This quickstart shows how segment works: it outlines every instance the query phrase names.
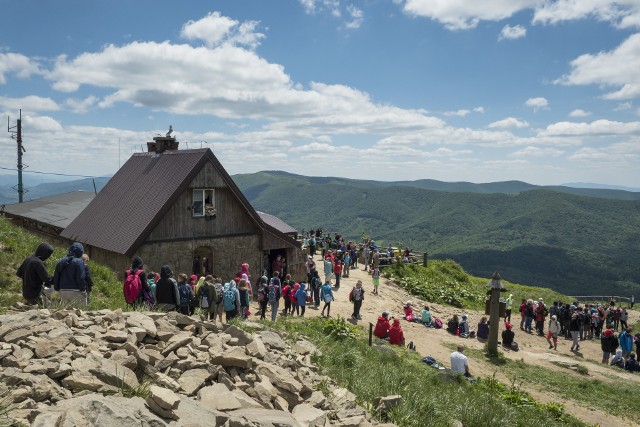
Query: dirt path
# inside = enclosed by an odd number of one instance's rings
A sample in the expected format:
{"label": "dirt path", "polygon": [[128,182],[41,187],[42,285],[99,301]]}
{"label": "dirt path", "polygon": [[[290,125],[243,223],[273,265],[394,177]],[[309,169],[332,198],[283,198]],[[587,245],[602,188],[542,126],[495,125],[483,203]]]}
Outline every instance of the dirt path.
{"label": "dirt path", "polygon": [[[640,383],[640,376],[628,374],[622,371],[600,364],[601,352],[599,340],[581,341],[581,351],[575,354],[570,351],[571,341],[558,340],[558,351],[549,350],[545,338],[527,334],[518,329],[520,317],[517,313],[512,319],[517,341],[520,347],[520,352],[505,352],[505,357],[514,360],[522,359],[527,363],[558,371],[561,375],[572,375],[585,378],[573,370],[558,366],[557,362],[580,363],[589,369],[589,378],[609,382],[619,381]],[[350,278],[342,278],[340,290],[334,292],[335,301],[331,306],[331,317],[340,316],[350,318],[353,308],[352,304],[348,301],[348,293],[358,280],[362,280],[366,293],[361,312],[362,320],[355,322],[358,326],[368,328],[369,323],[375,324],[382,311],[387,311],[393,316],[403,318],[402,303],[410,299],[413,303],[415,312],[418,316],[424,303],[401,289],[388,283],[382,277],[378,295],[371,294],[373,288],[371,276],[360,268],[350,271]],[[475,339],[463,339],[447,333],[445,329],[426,328],[418,323],[409,323],[402,319],[402,326],[407,343],[411,339],[422,356],[430,355],[448,367],[452,347],[460,342],[469,348],[483,350],[485,344]],[[637,426],[632,421],[614,416],[599,410],[591,410],[572,400],[566,400],[540,389],[527,389],[538,401],[563,403],[567,412],[585,422],[602,426]],[[470,366],[472,373],[477,376],[496,375],[501,382],[509,384],[511,380],[500,368],[481,358],[470,357]],[[427,302],[433,315],[445,321],[454,314],[461,314],[463,310]],[[469,317],[469,323],[473,328],[484,314],[476,311],[464,310]],[[319,316],[321,311],[307,308],[306,317]],[[638,316],[636,311],[630,311],[630,324],[634,324]],[[321,257],[316,255],[314,259],[321,267]]]}

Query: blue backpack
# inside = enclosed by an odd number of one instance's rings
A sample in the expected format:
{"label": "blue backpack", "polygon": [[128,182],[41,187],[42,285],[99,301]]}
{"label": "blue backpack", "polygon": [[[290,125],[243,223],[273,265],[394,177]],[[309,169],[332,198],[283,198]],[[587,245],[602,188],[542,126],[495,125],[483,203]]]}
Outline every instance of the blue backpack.
{"label": "blue backpack", "polygon": [[188,307],[190,302],[190,285],[187,283],[182,283],[179,285],[180,305],[182,307]]}
{"label": "blue backpack", "polygon": [[224,296],[223,300],[224,308],[225,311],[232,311],[236,309],[235,301],[236,299],[236,295],[235,290],[229,289],[224,292]]}

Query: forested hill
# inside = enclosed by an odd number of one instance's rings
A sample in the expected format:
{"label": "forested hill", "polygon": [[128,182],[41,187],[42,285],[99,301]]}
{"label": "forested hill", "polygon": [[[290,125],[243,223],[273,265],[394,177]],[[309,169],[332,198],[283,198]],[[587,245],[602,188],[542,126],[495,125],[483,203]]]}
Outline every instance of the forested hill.
{"label": "forested hill", "polygon": [[275,215],[299,229],[322,226],[326,231],[338,231],[358,241],[365,232],[380,242],[406,245],[417,250],[427,250],[433,258],[452,258],[473,274],[486,277],[496,270],[510,281],[552,288],[568,294],[640,294],[640,269],[636,266],[640,255],[640,201],[580,196],[547,189],[540,189],[521,182],[487,184],[474,192],[434,191],[403,183],[349,180],[340,178],[311,178],[279,172],[262,172],[254,174],[237,175],[233,178],[255,208]]}

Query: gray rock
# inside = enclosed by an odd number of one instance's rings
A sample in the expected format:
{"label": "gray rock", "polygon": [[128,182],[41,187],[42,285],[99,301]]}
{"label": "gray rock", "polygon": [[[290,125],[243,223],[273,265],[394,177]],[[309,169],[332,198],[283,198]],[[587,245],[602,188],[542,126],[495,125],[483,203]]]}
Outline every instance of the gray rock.
{"label": "gray rock", "polygon": [[178,420],[179,418],[177,414],[173,410],[160,407],[152,397],[148,397],[145,402],[150,411],[159,416],[166,419]]}
{"label": "gray rock", "polygon": [[89,369],[89,372],[95,375],[100,380],[109,385],[116,387],[121,387],[125,386],[134,389],[138,387],[139,383],[135,374],[132,370],[124,366],[118,364],[110,360],[93,356],[99,364],[98,367]]}
{"label": "gray rock", "polygon": [[300,340],[295,343],[293,347],[293,351],[301,355],[314,354],[317,350],[316,346],[309,342],[305,340]]}
{"label": "gray rock", "polygon": [[123,343],[127,341],[128,334],[124,331],[118,330],[109,330],[103,337],[103,339],[109,342],[118,343]]}
{"label": "gray rock", "polygon": [[256,372],[260,375],[269,378],[272,384],[278,388],[294,393],[299,393],[302,389],[302,385],[292,377],[291,373],[284,369],[277,366],[262,362],[256,367]]}
{"label": "gray rock", "polygon": [[268,351],[261,337],[256,336],[251,343],[249,343],[246,347],[247,352],[252,356],[263,360]]}
{"label": "gray rock", "polygon": [[244,331],[234,325],[231,325],[226,328],[224,332],[232,337],[237,339],[236,345],[245,346],[254,340],[252,337]]}
{"label": "gray rock", "polygon": [[218,383],[208,387],[202,388],[198,393],[199,400],[208,408],[220,411],[226,412],[238,409],[244,407],[232,392],[224,385]]}
{"label": "gray rock", "polygon": [[245,408],[232,411],[227,413],[229,416],[237,418],[242,418],[259,426],[264,427],[302,427],[300,423],[289,413],[284,411],[256,408]]}
{"label": "gray rock", "polygon": [[189,332],[182,332],[172,336],[167,343],[167,346],[162,350],[161,354],[165,356],[177,349],[191,342],[193,335]]}
{"label": "gray rock", "polygon": [[384,413],[390,411],[401,403],[403,397],[399,395],[391,395],[386,397],[378,398],[374,399],[373,404],[377,412]]}
{"label": "gray rock", "polygon": [[177,409],[180,403],[180,397],[175,393],[169,389],[152,385],[149,389],[150,394],[150,398],[154,400],[157,405],[164,409],[171,410]]}
{"label": "gray rock", "polygon": [[303,403],[293,408],[292,414],[295,419],[304,427],[324,427],[327,417],[325,412],[309,404],[305,404]]}
{"label": "gray rock", "polygon": [[268,347],[279,350],[283,350],[286,348],[286,344],[282,338],[276,333],[272,331],[262,331],[258,334],[262,339],[263,343]]}
{"label": "gray rock", "polygon": [[211,374],[208,370],[204,369],[195,369],[184,372],[179,378],[178,382],[181,388],[186,394],[190,396],[194,394],[199,389],[204,386],[205,381],[211,378]]}
{"label": "gray rock", "polygon": [[4,341],[8,343],[16,343],[24,340],[33,334],[30,328],[22,328],[11,331],[4,336]]}
{"label": "gray rock", "polygon": [[225,367],[237,367],[245,369],[250,369],[252,365],[252,357],[246,354],[244,348],[240,347],[232,347],[232,348],[224,352],[220,355],[211,358],[211,363]]}
{"label": "gray rock", "polygon": [[152,318],[142,313],[138,312],[130,312],[126,314],[126,319],[125,321],[127,326],[132,327],[144,329],[149,336],[155,337],[157,333],[157,329],[156,324]]}

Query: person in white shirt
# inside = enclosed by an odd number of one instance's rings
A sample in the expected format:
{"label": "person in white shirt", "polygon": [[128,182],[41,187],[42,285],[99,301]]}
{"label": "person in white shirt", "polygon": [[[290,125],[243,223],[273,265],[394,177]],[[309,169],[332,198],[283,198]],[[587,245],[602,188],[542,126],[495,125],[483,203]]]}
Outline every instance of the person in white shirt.
{"label": "person in white shirt", "polygon": [[458,343],[457,347],[457,351],[451,353],[450,359],[451,367],[451,371],[455,373],[461,374],[469,378],[471,375],[469,371],[468,361],[467,357],[463,353],[464,349],[464,345]]}

